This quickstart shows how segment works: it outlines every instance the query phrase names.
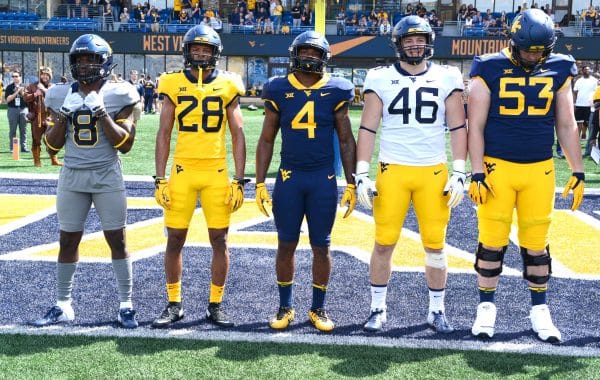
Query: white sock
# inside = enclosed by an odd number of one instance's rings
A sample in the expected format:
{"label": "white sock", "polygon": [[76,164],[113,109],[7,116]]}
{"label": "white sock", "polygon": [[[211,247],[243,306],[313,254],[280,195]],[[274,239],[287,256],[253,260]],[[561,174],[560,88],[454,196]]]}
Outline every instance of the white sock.
{"label": "white sock", "polygon": [[120,302],[120,309],[133,308],[132,303],[131,301],[126,301],[128,302]]}
{"label": "white sock", "polygon": [[429,312],[437,312],[441,311],[444,312],[445,310],[444,303],[445,293],[445,289],[439,290],[435,290],[429,289]]}
{"label": "white sock", "polygon": [[371,285],[371,311],[380,310],[386,310],[387,285],[376,285],[378,286]]}

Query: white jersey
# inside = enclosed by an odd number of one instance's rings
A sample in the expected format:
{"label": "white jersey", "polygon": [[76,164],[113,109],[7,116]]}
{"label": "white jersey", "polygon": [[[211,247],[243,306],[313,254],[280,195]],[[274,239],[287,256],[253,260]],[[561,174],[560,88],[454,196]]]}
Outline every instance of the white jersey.
{"label": "white jersey", "polygon": [[464,91],[463,78],[457,67],[429,63],[426,71],[418,75],[412,75],[400,68],[399,64],[374,68],[368,71],[364,84],[364,92],[374,92],[382,100],[383,110],[379,157],[379,162],[416,166],[428,166],[446,162],[445,119],[445,100],[455,91]]}
{"label": "white jersey", "polygon": [[[97,125],[92,113],[87,107],[83,107],[75,112],[68,122],[66,133],[64,164],[67,168],[78,169],[94,169],[113,166],[118,159],[117,149],[115,149],[105,135],[104,130]],[[139,103],[139,95],[135,87],[127,82],[105,82],[99,92],[103,97],[106,110],[110,117],[114,119],[117,114],[124,108]],[[65,99],[73,91],[78,91],[78,83],[76,82],[70,86],[67,92],[62,87],[61,91],[52,90],[60,86],[53,86],[48,90],[45,105],[57,112]]]}

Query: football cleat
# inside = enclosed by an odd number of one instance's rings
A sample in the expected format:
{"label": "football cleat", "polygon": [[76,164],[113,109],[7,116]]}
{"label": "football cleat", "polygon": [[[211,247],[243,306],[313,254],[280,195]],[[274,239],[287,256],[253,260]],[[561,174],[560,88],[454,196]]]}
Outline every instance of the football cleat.
{"label": "football cleat", "polygon": [[376,310],[372,311],[367,321],[364,325],[364,330],[371,332],[378,332],[383,329],[383,325],[387,322],[387,314],[386,310],[378,309],[374,309]]}
{"label": "football cleat", "polygon": [[212,323],[220,327],[231,327],[235,325],[230,319],[223,309],[220,303],[210,303],[206,312],[206,318]]}
{"label": "football cleat", "polygon": [[45,315],[43,318],[36,320],[31,322],[31,325],[38,327],[42,327],[51,325],[55,324],[66,323],[70,322],[74,320],[74,312],[71,306],[63,306],[62,308],[58,306],[53,306]]}
{"label": "football cleat", "polygon": [[429,312],[427,319],[427,323],[437,332],[446,334],[454,332],[454,328],[450,325],[443,311],[439,311],[435,312]]}
{"label": "football cleat", "polygon": [[180,302],[169,302],[165,308],[161,313],[158,318],[154,320],[151,326],[154,328],[163,328],[168,326],[184,318],[184,311]]}
{"label": "football cleat", "polygon": [[544,342],[555,343],[559,343],[562,337],[560,332],[554,325],[551,318],[550,312],[546,304],[532,306],[530,313],[530,318],[533,331],[536,332],[538,338]]}
{"label": "football cleat", "polygon": [[135,316],[136,312],[133,308],[123,308],[119,310],[117,319],[121,327],[129,329],[137,328],[139,324],[138,323]]}
{"label": "football cleat", "polygon": [[495,324],[496,316],[496,305],[491,302],[480,302],[477,308],[477,313],[476,318],[471,331],[473,335],[480,338],[489,339],[493,337],[494,333]]}
{"label": "football cleat", "polygon": [[309,318],[314,327],[323,332],[329,332],[333,330],[335,326],[332,320],[328,316],[324,308],[320,308],[316,309],[311,309],[309,312]]}
{"label": "football cleat", "polygon": [[279,307],[277,314],[269,321],[269,325],[272,329],[281,330],[287,328],[294,319],[295,315],[295,310],[291,307]]}

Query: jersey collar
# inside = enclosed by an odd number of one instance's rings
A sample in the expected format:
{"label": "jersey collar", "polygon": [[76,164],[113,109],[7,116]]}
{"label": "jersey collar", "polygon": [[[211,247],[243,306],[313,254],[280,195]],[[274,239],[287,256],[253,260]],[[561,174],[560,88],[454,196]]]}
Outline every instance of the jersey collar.
{"label": "jersey collar", "polygon": [[402,68],[399,62],[394,63],[395,68],[401,75],[406,76],[413,76],[411,77],[419,76],[423,75],[427,73],[431,66],[431,62],[427,60],[426,65],[426,69],[420,73],[414,74],[408,72]]}
{"label": "jersey collar", "polygon": [[[191,74],[191,69],[187,67],[184,71],[184,74],[187,79],[194,84],[197,83],[197,79]],[[210,83],[216,78],[218,74],[218,70],[214,68],[211,74],[203,83]]]}
{"label": "jersey collar", "polygon": [[330,75],[326,73],[322,77],[322,78],[313,85],[309,87],[308,88],[300,83],[293,73],[289,73],[287,78],[289,82],[294,88],[299,90],[308,89],[314,90],[315,89],[319,89],[325,85],[329,80],[330,79]]}

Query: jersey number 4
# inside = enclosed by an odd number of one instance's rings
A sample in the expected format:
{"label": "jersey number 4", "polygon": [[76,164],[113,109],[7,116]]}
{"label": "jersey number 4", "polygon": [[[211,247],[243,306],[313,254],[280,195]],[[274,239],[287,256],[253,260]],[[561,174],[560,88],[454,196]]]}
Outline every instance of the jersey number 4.
{"label": "jersey number 4", "polygon": [[[214,132],[218,132],[222,126],[224,118],[224,110],[222,97],[217,96],[207,96],[202,99],[202,108],[201,112],[202,118],[202,123],[201,127],[204,131],[209,133]],[[194,123],[187,125],[185,124],[184,119],[186,116],[198,108],[199,104],[198,99],[194,96],[178,96],[177,100],[179,104],[188,103],[190,104],[182,110],[177,116],[179,127],[179,131],[192,132],[198,132],[198,124]],[[209,123],[209,120],[214,121],[215,117],[217,122]]]}
{"label": "jersey number 4", "polygon": [[307,129],[308,138],[311,139],[315,138],[315,131],[316,127],[315,118],[314,105],[314,101],[307,101],[305,105],[302,108],[296,115],[291,122],[291,129]]}

